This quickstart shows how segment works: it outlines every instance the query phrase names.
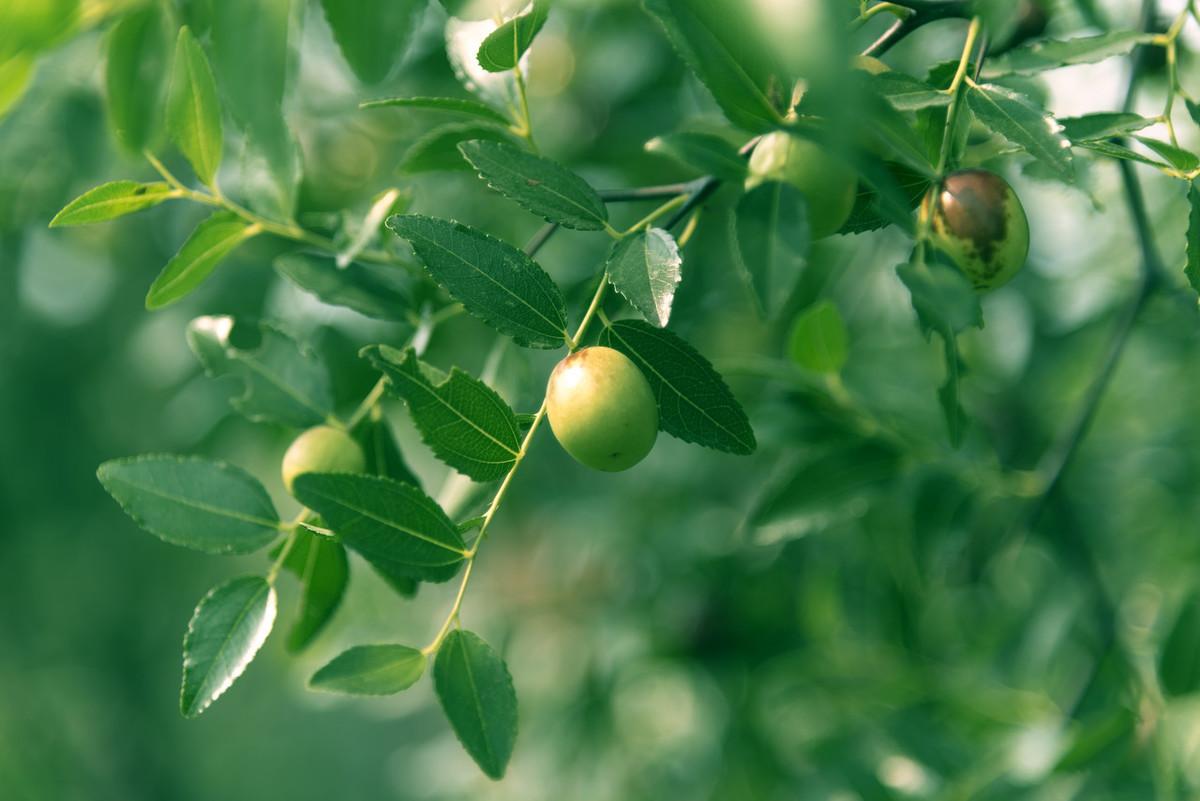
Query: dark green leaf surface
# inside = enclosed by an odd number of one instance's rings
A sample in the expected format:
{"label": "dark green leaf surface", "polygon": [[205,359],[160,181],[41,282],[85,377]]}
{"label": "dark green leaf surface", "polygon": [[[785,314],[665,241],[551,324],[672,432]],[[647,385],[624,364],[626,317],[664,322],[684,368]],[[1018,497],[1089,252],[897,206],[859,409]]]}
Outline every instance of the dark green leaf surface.
{"label": "dark green leaf surface", "polygon": [[183,645],[183,676],[180,702],[183,715],[190,718],[200,714],[229,688],[244,671],[268,637],[276,616],[276,597],[274,589],[262,577],[248,576],[233,579],[213,589],[200,601],[189,624]]}
{"label": "dark green leaf surface", "polygon": [[520,434],[512,410],[493,389],[456,368],[452,368],[448,376],[429,375],[429,371],[418,359],[413,348],[402,351],[383,345],[367,347],[364,353],[387,378],[389,390],[396,396],[405,400],[415,423],[424,440],[441,460],[478,482],[500,479],[511,469],[520,450]]}
{"label": "dark green leaf surface", "polygon": [[333,305],[344,306],[369,317],[386,320],[406,320],[413,311],[413,289],[416,282],[412,274],[401,266],[358,262],[353,262],[340,269],[330,255],[316,252],[303,251],[281,255],[273,262],[277,271],[324,302]]}
{"label": "dark green leaf surface", "polygon": [[1090,114],[1077,117],[1059,119],[1064,135],[1074,142],[1101,139],[1125,135],[1152,125],[1156,122],[1135,113],[1115,112]]}
{"label": "dark green leaf surface", "polygon": [[834,303],[825,300],[803,311],[794,322],[789,339],[788,352],[793,362],[806,369],[822,373],[838,373],[846,363],[848,335],[841,315]]}
{"label": "dark green leaf surface", "polygon": [[106,51],[105,84],[110,122],[120,144],[129,152],[138,154],[154,141],[163,113],[164,78],[168,73],[168,54],[170,50],[166,27],[159,5],[149,4],[122,17],[110,34]]}
{"label": "dark green leaf surface", "polygon": [[339,0],[322,0],[321,5],[342,54],[358,78],[365,83],[375,83],[384,79],[398,66],[404,55],[409,38],[416,26],[417,16],[426,4],[420,0],[360,0],[350,3]]}
{"label": "dark green leaf surface", "polygon": [[569,338],[566,328],[565,307],[560,291],[538,264],[521,250],[472,228],[453,221],[415,215],[389,217],[386,227],[409,242],[434,279],[440,284],[471,313],[520,344],[528,347],[555,348],[562,346]]}
{"label": "dark green leaf surface", "polygon": [[199,286],[215,269],[221,261],[240,245],[260,232],[259,226],[248,224],[232,212],[218,211],[200,223],[154,281],[147,295],[145,303],[147,309],[156,310],[178,301]]}
{"label": "dark green leaf surface", "polygon": [[1039,41],[987,60],[984,72],[986,76],[991,77],[1014,73],[1028,74],[1069,65],[1097,62],[1114,56],[1129,54],[1137,45],[1151,42],[1153,35],[1134,31],[1114,31],[1103,34],[1064,40],[1051,40]]}
{"label": "dark green leaf surface", "polygon": [[460,742],[486,775],[494,779],[503,777],[516,740],[518,721],[517,699],[510,674],[503,660],[488,644],[472,632],[455,629],[447,635],[438,652],[433,670],[435,688],[443,709]]}
{"label": "dark green leaf surface", "polygon": [[359,695],[387,695],[400,692],[413,685],[421,676],[425,670],[426,657],[420,650],[401,645],[365,645],[353,647],[343,652],[321,668],[311,678],[308,685],[315,689]]}
{"label": "dark green leaf surface", "polygon": [[687,442],[737,454],[751,454],[758,444],[746,414],[720,375],[690,344],[668,330],[656,328],[642,321],[627,320],[614,323],[601,331],[599,343],[621,351],[635,362],[649,381],[658,403],[660,429]]}
{"label": "dark green leaf surface", "polygon": [[397,444],[390,425],[380,414],[377,418],[369,417],[353,433],[363,450],[369,474],[384,476],[420,488],[420,481],[407,465]]}
{"label": "dark green leaf surface", "polygon": [[1200,192],[1194,182],[1189,184],[1187,197],[1189,205],[1188,225],[1186,236],[1186,252],[1185,275],[1192,289],[1200,295]]}
{"label": "dark green leaf surface", "polygon": [[244,393],[231,401],[234,407],[250,420],[278,422],[298,429],[324,423],[332,415],[333,397],[328,369],[314,353],[268,323],[261,323],[249,334],[257,334],[258,344],[251,348],[238,347],[245,330],[230,316],[204,316],[192,320],[187,329],[188,344],[211,376],[235,375],[244,385]]}
{"label": "dark green leaf surface", "polygon": [[169,543],[215,554],[238,554],[251,552],[267,545],[279,535],[279,518],[268,494],[255,478],[239,468],[198,458],[166,455],[147,455],[109,461],[98,467],[97,476],[104,487],[138,525]]}
{"label": "dark green leaf surface", "polygon": [[914,111],[925,108],[947,106],[950,102],[950,95],[923,81],[903,73],[890,71],[869,76],[868,81],[872,89],[900,111]]}
{"label": "dark green leaf surface", "polygon": [[434,129],[415,141],[404,154],[398,169],[402,173],[413,174],[438,171],[469,170],[472,166],[464,157],[458,147],[461,142],[478,140],[514,142],[512,135],[502,128],[489,124],[471,122],[448,124]]}
{"label": "dark green leaf surface", "polygon": [[738,155],[737,148],[724,138],[711,134],[688,131],[680,131],[656,137],[646,142],[645,147],[647,152],[663,155],[676,161],[698,174],[710,174],[725,181],[742,181],[747,175],[747,162]]}
{"label": "dark green leaf surface", "polygon": [[[894,222],[892,217],[883,206],[880,194],[870,183],[860,182],[854,207],[849,218],[838,233],[843,234],[856,234],[880,229]],[[887,162],[879,169],[888,175],[894,188],[902,197],[897,199],[900,206],[910,212],[916,209],[931,183],[926,175],[895,163]]]}
{"label": "dark green leaf surface", "polygon": [[623,296],[651,323],[661,328],[668,324],[676,289],[682,277],[681,270],[682,260],[677,243],[670,233],[660,228],[649,228],[630,235],[615,243],[606,266],[608,278],[615,289]]}
{"label": "dark green leaf surface", "polygon": [[189,29],[185,27],[179,31],[167,110],[167,127],[172,139],[191,164],[197,176],[203,183],[211,185],[221,161],[223,144],[221,113],[214,77],[205,54]]}
{"label": "dark green leaf surface", "polygon": [[1169,696],[1183,696],[1200,689],[1200,595],[1194,595],[1185,602],[1175,620],[1164,642],[1159,663],[1159,674],[1163,688]]}
{"label": "dark green leaf surface", "polygon": [[50,227],[70,226],[88,224],[110,220],[151,207],[180,195],[163,182],[141,183],[123,180],[106,183],[91,189],[69,203],[50,222]]}
{"label": "dark green leaf surface", "polygon": [[507,116],[491,106],[473,99],[438,97],[395,97],[370,100],[359,105],[362,109],[395,107],[423,109],[472,116],[497,124],[506,125],[510,122]]}
{"label": "dark green leaf surface", "polygon": [[577,175],[554,161],[535,155],[505,142],[476,140],[459,143],[459,149],[489,186],[533,213],[549,221],[580,230],[602,230],[608,219],[607,207],[593,188]]}
{"label": "dark green leaf surface", "polygon": [[1062,127],[1050,115],[1023,96],[1003,87],[992,85],[983,85],[966,90],[969,106],[983,124],[996,133],[1024,149],[1032,156],[1040,161],[1060,179],[1069,182],[1074,182],[1074,170],[1069,140],[1062,134]]}
{"label": "dark green leaf surface", "polygon": [[910,292],[912,304],[923,332],[927,335],[933,331],[952,334],[982,325],[983,319],[978,295],[967,278],[960,272],[937,261],[915,260],[897,267],[898,275]]}
{"label": "dark green leaf surface", "polygon": [[435,502],[415,487],[382,477],[361,475],[310,473],[296,477],[293,493],[302,504],[318,513],[346,545],[388,574],[404,575],[421,580],[439,582],[448,580],[458,571],[466,551],[457,529]]}
{"label": "dark green leaf surface", "polygon": [[479,65],[489,72],[502,72],[513,69],[517,64],[547,20],[550,4],[549,0],[533,0],[531,11],[505,22],[485,38],[478,51],[477,58]]}
{"label": "dark green leaf surface", "polygon": [[301,595],[297,618],[287,633],[286,646],[290,652],[298,652],[306,648],[329,621],[340,605],[349,580],[348,560],[343,546],[329,537],[315,534],[300,526],[296,532],[297,539],[282,566],[297,576],[301,585]]}
{"label": "dark green leaf surface", "polygon": [[805,263],[810,243],[810,239],[806,201],[802,193],[784,182],[773,181],[762,184],[744,195],[738,201],[734,217],[736,241],[736,256],[753,293],[760,312],[773,317],[788,300]]}

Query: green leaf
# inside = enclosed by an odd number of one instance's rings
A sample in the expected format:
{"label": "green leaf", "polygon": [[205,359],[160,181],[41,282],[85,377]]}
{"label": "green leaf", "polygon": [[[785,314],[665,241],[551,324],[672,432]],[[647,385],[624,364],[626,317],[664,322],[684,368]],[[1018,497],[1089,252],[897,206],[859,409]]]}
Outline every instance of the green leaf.
{"label": "green leaf", "polygon": [[1193,153],[1165,142],[1142,136],[1134,136],[1136,140],[1147,147],[1165,160],[1174,168],[1187,172],[1193,171],[1200,167],[1200,158]]}
{"label": "green leaf", "polygon": [[1096,62],[1115,56],[1129,54],[1137,45],[1151,43],[1154,35],[1135,31],[1114,31],[1108,33],[1065,40],[1047,40],[1039,41],[987,60],[984,73],[988,78],[1009,74],[1029,74],[1065,66]]}
{"label": "green leaf", "polygon": [[472,632],[455,629],[446,636],[439,649],[433,669],[434,685],[443,709],[460,742],[486,775],[497,780],[503,777],[515,743],[518,722],[517,701],[510,674],[504,662],[488,644]]}
{"label": "green leaf", "polygon": [[164,77],[167,73],[169,44],[159,4],[151,4],[123,16],[109,35],[106,51],[105,83],[109,118],[118,141],[127,151],[137,154],[153,142],[163,111]]}
{"label": "green leaf", "polygon": [[167,128],[172,139],[188,160],[201,182],[211,186],[221,161],[223,142],[221,114],[214,77],[204,52],[187,26],[179,31],[167,109]]}
{"label": "green leaf", "polygon": [[[854,207],[848,220],[838,232],[840,234],[856,234],[880,229],[892,223],[891,215],[885,213],[879,191],[869,184],[861,182]],[[880,169],[891,177],[892,182],[901,195],[901,206],[910,212],[916,209],[931,184],[930,178],[899,163],[885,162]]]}
{"label": "green leaf", "polygon": [[1032,156],[1040,161],[1060,179],[1069,183],[1074,181],[1074,172],[1069,140],[1062,134],[1062,127],[1050,115],[1023,96],[1003,87],[992,85],[982,85],[966,90],[969,106],[983,124],[991,130],[1024,149]]}
{"label": "green leaf", "polygon": [[1200,595],[1192,595],[1183,605],[1164,642],[1159,663],[1159,672],[1163,688],[1168,695],[1176,697],[1191,694],[1200,688]]}
{"label": "green leaf", "polygon": [[412,191],[393,188],[381,193],[374,199],[371,206],[349,242],[338,250],[335,261],[337,267],[344,270],[362,253],[377,235],[384,220],[389,216],[407,211],[412,202]]}
{"label": "green leaf", "polygon": [[472,122],[448,124],[434,129],[414,142],[405,153],[399,166],[399,172],[410,174],[439,171],[469,170],[472,166],[457,147],[463,141],[484,140],[502,142],[513,142],[513,136],[503,129],[493,125]]}
{"label": "green leaf", "polygon": [[716,135],[689,131],[680,131],[653,138],[645,143],[645,151],[665,156],[700,174],[710,174],[724,181],[739,182],[745,178],[748,170],[746,161],[739,156],[737,149],[732,143]]}
{"label": "green leaf", "polygon": [[864,117],[863,132],[870,144],[881,152],[889,153],[891,158],[924,175],[932,177],[934,170],[930,162],[925,143],[907,116],[876,95],[869,94],[864,97],[862,112]]}
{"label": "green leaf", "polygon": [[6,60],[0,59],[0,120],[12,109],[24,95],[34,75],[35,70],[34,57],[27,53]]}
{"label": "green leaf", "polygon": [[286,643],[287,650],[294,653],[305,649],[327,624],[340,605],[348,583],[349,574],[347,556],[343,546],[329,537],[313,533],[299,526],[295,535],[297,539],[282,566],[296,575],[302,588],[298,617],[288,632]]}
{"label": "green leaf", "polygon": [[360,0],[350,3],[339,0],[321,0],[324,13],[343,56],[359,79],[366,83],[377,83],[390,75],[403,58],[409,38],[416,26],[417,14],[427,5],[421,0]]}
{"label": "green leaf", "polygon": [[784,182],[772,181],[763,184],[742,196],[737,204],[734,216],[736,243],[735,255],[762,314],[773,317],[790,297],[807,258],[810,238],[806,201],[802,193]]}
{"label": "green leaf", "polygon": [[98,468],[97,477],[104,487],[138,525],[169,543],[215,554],[245,554],[263,547],[280,535],[279,519],[268,493],[253,476],[231,465],[197,458],[166,455],[147,455],[107,461]]}
{"label": "green leaf", "polygon": [[390,695],[407,689],[419,679],[425,670],[426,657],[420,650],[401,645],[366,645],[349,648],[317,671],[310,679],[309,686],[314,689],[361,695]]}
{"label": "green leaf", "polygon": [[633,305],[651,323],[661,328],[667,325],[676,289],[682,277],[680,269],[682,261],[677,243],[670,233],[660,228],[649,228],[627,236],[615,243],[606,266],[608,278],[613,287]]}
{"label": "green leaf", "polygon": [[351,261],[345,268],[338,268],[333,257],[317,251],[299,251],[281,255],[274,260],[274,267],[279,273],[328,304],[346,307],[366,316],[378,319],[400,321],[407,320],[413,312],[415,303],[413,296],[416,280],[411,272],[400,266]]}
{"label": "green leaf", "polygon": [[515,68],[530,45],[547,20],[550,4],[548,0],[533,0],[532,7],[528,13],[517,16],[500,25],[484,39],[479,48],[477,58],[479,65],[488,72],[503,72]]}
{"label": "green leaf", "polygon": [[1126,146],[1110,140],[1090,140],[1078,143],[1078,146],[1090,151],[1112,158],[1137,162],[1152,166],[1161,169],[1169,169],[1170,165],[1165,164],[1134,151]]}
{"label": "green leaf", "polygon": [[183,648],[183,675],[180,704],[183,715],[190,718],[198,716],[223,694],[244,671],[268,637],[275,619],[277,602],[274,589],[262,577],[248,576],[233,579],[213,589],[200,601],[188,626]]}
{"label": "green leaf", "polygon": [[1193,181],[1189,186],[1187,195],[1189,206],[1188,225],[1186,237],[1186,253],[1185,274],[1192,289],[1200,295],[1200,190]]}
{"label": "green leaf", "polygon": [[300,502],[320,515],[345,544],[388,575],[402,575],[421,580],[436,582],[447,581],[457,573],[466,553],[465,545],[455,526],[435,502],[415,487],[379,476],[309,473],[296,477],[293,493]]}
{"label": "green leaf", "polygon": [[520,450],[521,437],[512,410],[493,389],[454,367],[448,376],[434,374],[432,369],[420,362],[412,348],[401,351],[382,344],[365,348],[363,353],[387,377],[388,387],[392,394],[406,401],[414,421],[424,440],[441,460],[476,481],[490,481],[503,477],[512,467]]}
{"label": "green leaf", "polygon": [[218,211],[200,223],[155,280],[149,290],[145,303],[147,309],[156,310],[176,302],[191,292],[207,278],[224,258],[244,242],[262,231],[257,224],[248,224],[231,211]]}
{"label": "green leaf", "polygon": [[593,188],[577,175],[554,161],[530,153],[505,142],[478,140],[459,143],[459,149],[489,186],[538,216],[570,228],[582,230],[602,230],[608,221],[607,207]]}
{"label": "green leaf", "polygon": [[333,411],[333,396],[328,369],[315,354],[269,323],[252,326],[237,323],[232,316],[200,316],[189,323],[186,336],[189,345],[210,376],[234,376],[242,382],[245,393],[232,400],[233,407],[253,421],[277,422],[296,428],[307,428],[327,421]]}
{"label": "green leaf", "polygon": [[847,360],[847,342],[848,336],[845,324],[836,306],[827,299],[803,311],[794,322],[789,340],[788,352],[793,362],[806,369],[822,373],[838,373]]}
{"label": "green leaf", "polygon": [[900,72],[890,71],[867,76],[867,83],[873,91],[885,99],[895,108],[900,111],[914,111],[926,108],[948,106],[951,99],[949,94],[921,80]]}
{"label": "green leaf", "polygon": [[660,429],[680,439],[706,447],[738,454],[750,454],[756,449],[756,439],[746,414],[720,375],[690,344],[668,330],[656,328],[642,321],[624,320],[609,325],[600,333],[600,344],[619,350],[633,360],[647,378],[658,401]]}
{"label": "green leaf", "polygon": [[790,99],[792,79],[777,61],[774,49],[757,35],[752,15],[735,3],[714,2],[710,0],[645,0],[644,6],[660,23],[672,45],[709,91],[730,121],[751,132],[764,132],[783,125],[782,110]]}
{"label": "green leaf", "polygon": [[437,97],[395,97],[377,99],[361,103],[359,107],[364,109],[394,107],[425,109],[470,116],[501,125],[507,125],[511,122],[505,114],[489,105],[472,99]]}
{"label": "green leaf", "polygon": [[113,219],[151,207],[180,195],[164,183],[158,182],[147,184],[124,180],[106,183],[89,190],[69,203],[49,223],[49,227],[84,225]]}
{"label": "green leaf", "polygon": [[954,334],[972,327],[982,327],[983,317],[978,295],[969,281],[961,272],[938,261],[915,258],[911,261],[898,267],[897,273],[911,294],[911,301],[923,333],[927,336],[932,332]]}
{"label": "green leaf", "polygon": [[943,347],[946,376],[944,381],[938,390],[938,398],[947,426],[948,435],[952,446],[957,448],[961,445],[967,426],[967,414],[961,403],[959,386],[964,366],[958,350],[956,334],[943,335]]}
{"label": "green leaf", "polygon": [[1080,142],[1122,136],[1152,125],[1155,121],[1133,113],[1116,112],[1090,114],[1077,117],[1059,119],[1064,134],[1073,142]]}
{"label": "green leaf", "polygon": [[472,228],[453,221],[416,215],[389,217],[387,227],[410,244],[433,278],[469,311],[498,331],[511,337],[520,345],[539,348],[558,348],[568,341],[564,301],[558,288],[537,263],[521,250]]}
{"label": "green leaf", "polygon": [[369,416],[354,432],[355,438],[363,449],[368,473],[387,477],[420,488],[420,481],[407,465],[399,448],[388,422],[381,416]]}

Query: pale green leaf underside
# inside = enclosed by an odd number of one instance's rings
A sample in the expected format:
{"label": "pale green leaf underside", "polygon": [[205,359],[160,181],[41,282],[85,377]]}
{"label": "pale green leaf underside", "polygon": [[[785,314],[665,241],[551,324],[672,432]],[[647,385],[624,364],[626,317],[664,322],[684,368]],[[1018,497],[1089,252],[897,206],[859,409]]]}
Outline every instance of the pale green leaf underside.
{"label": "pale green leaf underside", "polygon": [[503,72],[514,68],[546,22],[549,10],[549,0],[534,0],[532,9],[527,13],[516,17],[500,25],[482,41],[477,54],[477,60],[480,66],[490,72]]}
{"label": "pale green leaf underside", "polygon": [[440,648],[433,669],[435,688],[443,709],[460,742],[486,775],[494,779],[502,778],[514,748],[518,723],[517,700],[509,671],[500,656],[485,642],[471,631],[454,630],[447,635]]}
{"label": "pale green leaf underside", "polygon": [[404,645],[366,645],[353,647],[343,652],[317,671],[310,679],[309,686],[315,689],[359,695],[387,695],[399,692],[413,685],[424,672],[426,659],[422,651]]}
{"label": "pale green leaf underside", "polygon": [[627,236],[615,244],[608,260],[607,273],[611,283],[649,322],[660,328],[668,324],[676,289],[682,277],[681,270],[682,260],[677,243],[667,231],[659,228],[650,228]]}

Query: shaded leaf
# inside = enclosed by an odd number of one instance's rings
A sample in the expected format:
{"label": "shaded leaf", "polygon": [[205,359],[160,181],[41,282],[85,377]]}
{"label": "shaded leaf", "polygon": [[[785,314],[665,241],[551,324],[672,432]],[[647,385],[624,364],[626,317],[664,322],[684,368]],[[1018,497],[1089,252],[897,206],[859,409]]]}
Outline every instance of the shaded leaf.
{"label": "shaded leaf", "polygon": [[221,113],[214,77],[204,52],[187,26],[181,28],[178,36],[167,110],[167,126],[170,136],[191,164],[197,176],[203,183],[211,185],[221,161],[223,144]]}
{"label": "shaded leaf", "polygon": [[1123,112],[1089,114],[1072,118],[1065,118],[1058,120],[1063,128],[1063,132],[1072,142],[1076,142],[1122,136],[1154,124],[1154,120],[1145,118],[1138,114]]}
{"label": "shaded leaf", "polygon": [[1193,595],[1182,606],[1164,642],[1159,662],[1159,673],[1163,689],[1168,695],[1177,697],[1190,694],[1200,688],[1200,595]]}
{"label": "shaded leaf", "polygon": [[89,190],[69,203],[49,223],[50,227],[70,226],[88,224],[109,220],[152,207],[166,200],[181,196],[164,183],[158,182],[148,184],[122,180],[106,183]]}
{"label": "shaded leaf", "polygon": [[867,77],[868,84],[872,90],[888,101],[892,106],[901,111],[914,111],[925,108],[948,106],[951,99],[949,94],[921,80],[900,72],[889,71],[876,74],[872,74]]}
{"label": "shaded leaf", "polygon": [[327,624],[340,605],[349,580],[348,561],[344,547],[330,537],[319,535],[298,526],[295,535],[297,539],[282,566],[296,575],[302,585],[298,616],[287,634],[286,647],[291,652],[298,652],[306,648]]}
{"label": "shaded leaf", "polygon": [[645,143],[645,151],[665,156],[700,174],[710,174],[724,181],[743,181],[748,171],[747,162],[739,156],[736,147],[724,138],[711,134],[687,131],[680,131],[656,137]]}
{"label": "shaded leaf", "polygon": [[149,289],[145,302],[146,308],[152,310],[160,309],[177,301],[191,292],[207,278],[224,258],[244,242],[262,231],[257,224],[249,224],[232,212],[218,211],[200,223],[157,277]]}
{"label": "shaded leaf", "polygon": [[752,290],[761,314],[774,316],[790,297],[806,261],[811,240],[806,200],[802,193],[785,182],[771,180],[743,195],[738,201],[734,216],[736,240],[736,256]]}
{"label": "shaded leaf", "polygon": [[503,777],[514,747],[517,731],[517,701],[510,674],[502,659],[489,645],[472,632],[456,629],[449,633],[440,646],[433,669],[434,685],[443,709],[459,740],[484,773],[495,780]]}
{"label": "shaded leaf", "polygon": [[317,671],[309,681],[309,686],[314,689],[361,695],[387,695],[399,692],[413,685],[424,672],[426,659],[422,651],[404,645],[366,645],[353,647],[343,652]]}
{"label": "shaded leaf", "polygon": [[989,77],[1014,73],[1029,74],[1065,66],[1096,62],[1115,56],[1129,54],[1138,44],[1147,44],[1153,40],[1153,35],[1137,31],[1114,31],[1103,34],[1064,40],[1045,40],[1032,43],[987,60],[984,74]]}
{"label": "shaded leaf", "polygon": [[1189,203],[1188,226],[1186,236],[1186,253],[1185,274],[1192,289],[1200,295],[1200,192],[1194,182],[1189,185],[1187,198]]}
{"label": "shaded leaf", "polygon": [[609,281],[649,322],[661,328],[668,324],[676,289],[682,277],[680,269],[682,261],[677,243],[670,233],[660,228],[648,228],[629,235],[615,243],[606,266]]}
{"label": "shaded leaf", "polygon": [[316,251],[299,251],[281,255],[274,260],[276,270],[303,289],[317,296],[322,302],[348,308],[369,317],[386,320],[408,320],[413,313],[415,302],[413,296],[416,280],[413,273],[401,266],[351,261],[345,268],[338,268],[333,257]]}
{"label": "shaded leaf", "polygon": [[797,316],[789,338],[788,353],[793,362],[806,369],[822,373],[838,373],[844,365],[847,357],[847,333],[845,324],[836,306],[827,299],[807,309]]}
{"label": "shaded leaf", "polygon": [[434,129],[415,141],[406,151],[399,166],[399,172],[411,174],[436,171],[469,170],[472,166],[457,147],[461,142],[480,140],[504,142],[513,142],[513,137],[507,131],[494,125],[475,123],[452,123]]}
{"label": "shaded leaf", "polygon": [[321,4],[327,20],[343,56],[357,77],[365,83],[376,83],[387,77],[399,64],[403,58],[409,38],[416,26],[417,16],[426,5],[422,0],[359,0],[351,4],[340,0],[322,0]]}
{"label": "shaded leaf", "polygon": [[1134,136],[1136,140],[1147,147],[1165,160],[1172,166],[1179,170],[1190,172],[1200,168],[1200,158],[1193,153],[1165,142],[1142,136]]}
{"label": "shaded leaf", "polygon": [[360,103],[362,109],[396,107],[431,110],[477,117],[483,120],[501,125],[507,125],[510,121],[505,114],[489,105],[472,99],[437,97],[395,97],[377,99]]}
{"label": "shaded leaf", "polygon": [[169,44],[159,5],[151,4],[124,15],[110,33],[106,50],[105,83],[109,118],[118,141],[127,151],[138,154],[152,143],[163,113],[164,77],[167,73]]}
{"label": "shaded leaf", "polygon": [[420,488],[420,481],[407,465],[399,448],[389,424],[381,415],[368,417],[353,433],[363,450],[368,473],[383,476]]}

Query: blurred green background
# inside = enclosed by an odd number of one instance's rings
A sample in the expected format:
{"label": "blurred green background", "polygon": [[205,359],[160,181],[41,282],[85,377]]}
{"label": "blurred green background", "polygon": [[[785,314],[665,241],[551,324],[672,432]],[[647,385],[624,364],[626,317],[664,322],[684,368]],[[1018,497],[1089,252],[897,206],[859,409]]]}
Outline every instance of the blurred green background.
{"label": "blurred green background", "polygon": [[[1136,248],[1114,165],[1088,167],[1080,190],[1042,182],[1011,159],[986,161],[1013,181],[1030,214],[1034,248],[1023,276],[985,299],[987,327],[966,337],[965,404],[974,421],[964,448],[949,449],[935,395],[942,371],[938,344],[922,340],[895,271],[909,245],[895,230],[833,239],[816,247],[783,321],[759,322],[729,258],[729,197],[718,195],[689,248],[673,325],[725,372],[753,419],[761,448],[750,458],[698,450],[664,436],[645,464],[614,477],[583,470],[543,434],[504,507],[464,608],[464,619],[506,655],[520,699],[521,729],[509,777],[493,785],[470,762],[439,713],[427,680],[396,698],[361,701],[306,692],[305,677],[343,647],[367,641],[424,642],[449,603],[448,587],[424,587],[414,601],[401,601],[359,561],[344,606],[310,651],[292,660],[276,635],[230,693],[194,722],[178,715],[180,639],[196,599],[225,577],[265,568],[263,555],[232,560],[177,550],[136,529],[94,479],[101,460],[143,452],[209,453],[249,469],[268,483],[283,514],[295,512],[276,475],[291,432],[248,422],[229,411],[230,386],[204,377],[182,337],[191,317],[215,312],[282,320],[333,361],[342,403],[352,408],[375,377],[351,355],[366,342],[401,343],[406,332],[321,303],[280,279],[269,266],[284,244],[255,240],[186,301],[156,314],[143,310],[143,292],[199,217],[199,209],[172,203],[109,225],[49,231],[46,223],[70,198],[107,179],[153,177],[145,161],[118,148],[107,120],[103,73],[106,31],[127,7],[68,0],[4,0],[56,22],[40,38],[0,44],[37,61],[31,81],[0,123],[0,799],[109,799],[597,799],[1188,798],[1200,792],[1200,709],[1186,694],[1163,701],[1155,671],[1163,640],[1197,583],[1200,462],[1200,333],[1194,301],[1170,292],[1155,300],[1139,324],[1090,434],[1036,528],[1023,529],[1025,478],[1081,401],[1136,275]],[[428,114],[357,111],[358,101],[382,95],[462,95],[445,57],[443,9],[422,8],[403,66],[379,85],[362,87],[343,63],[318,7],[296,0],[286,113],[302,162],[301,221],[346,208],[361,216],[374,193],[389,185],[411,186],[416,210],[459,218],[520,245],[540,224],[464,172],[395,177],[399,153],[434,124]],[[694,178],[642,144],[676,128],[729,129],[637,3],[561,0],[530,54],[531,104],[540,147],[605,189]],[[821,298],[835,302],[851,329],[845,400],[783,358],[789,315]],[[1031,85],[1060,116],[1118,107],[1124,78],[1120,60],[1064,70]],[[607,245],[602,236],[563,232],[538,257],[577,308]],[[462,316],[436,332],[427,359],[479,373],[492,351],[488,329]],[[554,357],[512,348],[500,354],[496,383],[518,411],[532,411]],[[1172,267],[1181,263],[1187,210],[1180,184],[1142,175],[1161,245]],[[917,75],[960,51],[963,23],[948,20],[905,40],[886,60]],[[459,492],[393,405],[405,454],[432,496]],[[1051,34],[1086,31],[1085,3],[1052,3]],[[1132,27],[1137,4],[1115,0],[1099,6],[1113,27]],[[1116,604],[1114,648],[1096,600],[1096,579]],[[289,621],[296,587],[284,580],[280,620]],[[1162,105],[1154,77],[1143,94],[1149,115]],[[204,2],[181,2],[172,13],[203,18]],[[254,171],[235,145],[228,173]],[[0,70],[0,100],[17,81]],[[898,431],[902,453],[876,435]],[[626,225],[647,209],[621,209]],[[1200,76],[1185,57],[1184,82]]]}

